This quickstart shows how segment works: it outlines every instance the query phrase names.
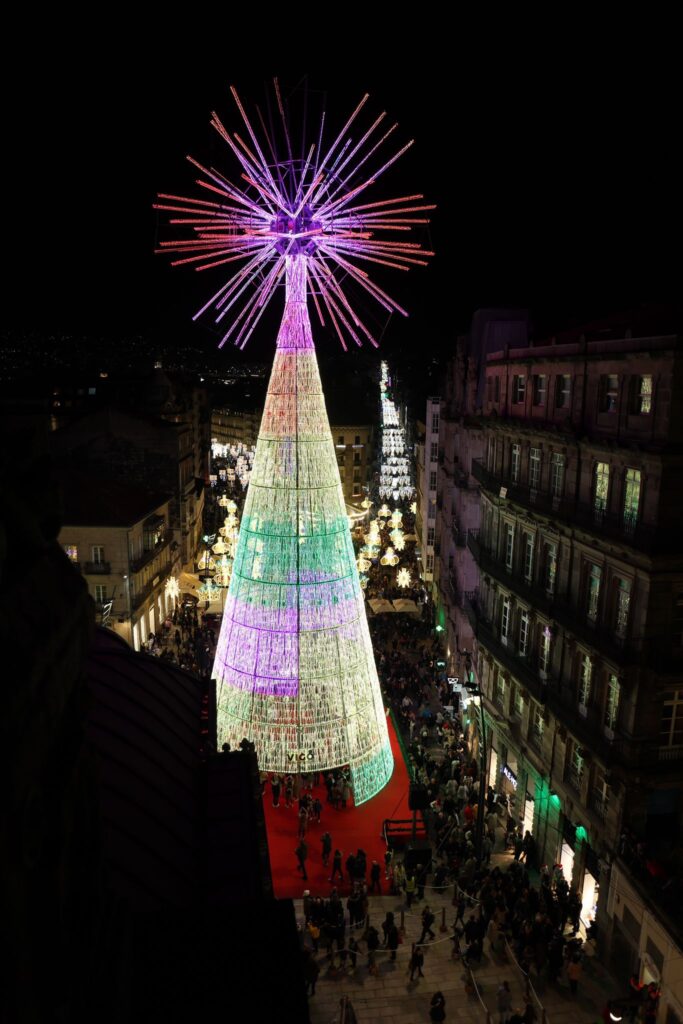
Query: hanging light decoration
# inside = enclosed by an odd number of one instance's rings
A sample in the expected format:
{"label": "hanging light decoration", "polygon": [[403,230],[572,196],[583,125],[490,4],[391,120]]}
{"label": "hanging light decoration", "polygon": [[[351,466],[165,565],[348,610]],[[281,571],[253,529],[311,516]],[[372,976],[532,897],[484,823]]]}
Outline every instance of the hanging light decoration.
{"label": "hanging light decoration", "polygon": [[212,550],[215,555],[223,555],[226,553],[227,549],[226,545],[221,536],[213,547]]}
{"label": "hanging light decoration", "polygon": [[402,513],[399,509],[395,509],[391,514],[391,523],[394,528],[401,526],[402,522]]}
{"label": "hanging light decoration", "polygon": [[237,503],[231,499],[226,503],[226,507],[229,513],[232,514],[236,513],[237,509]]}
{"label": "hanging light decoration", "polygon": [[201,600],[212,602],[213,601],[220,600],[221,594],[221,587],[217,586],[212,580],[206,580],[199,588],[197,592],[198,596]]}
{"label": "hanging light decoration", "polygon": [[371,567],[371,562],[366,558],[361,555],[357,560],[356,564],[358,569],[360,573],[366,573]]}
{"label": "hanging light decoration", "polygon": [[180,593],[180,589],[178,579],[171,575],[167,580],[165,586],[165,592],[167,597],[173,600],[177,599]]}
{"label": "hanging light decoration", "polygon": [[393,537],[395,546],[398,551],[404,551],[406,544],[403,534],[401,534],[394,539]]}
{"label": "hanging light decoration", "polygon": [[395,553],[393,547],[388,546],[384,555],[380,560],[381,564],[387,566],[393,566],[397,565],[399,561],[399,557]]}
{"label": "hanging light decoration", "polygon": [[410,506],[410,509],[411,513],[416,514],[417,512],[417,502],[413,501]]}
{"label": "hanging light decoration", "polygon": [[367,510],[369,510],[372,506],[373,504],[372,500],[371,502],[367,496],[361,503],[361,507]]}
{"label": "hanging light decoration", "polygon": [[397,585],[402,588],[406,588],[410,586],[411,582],[411,578],[409,570],[406,568],[400,568],[397,573]]}
{"label": "hanging light decoration", "polygon": [[368,576],[364,574],[361,574],[359,578],[361,587],[364,591],[367,587],[368,581]]}
{"label": "hanging light decoration", "polygon": [[378,517],[387,518],[391,515],[391,511],[385,502],[378,511]]}

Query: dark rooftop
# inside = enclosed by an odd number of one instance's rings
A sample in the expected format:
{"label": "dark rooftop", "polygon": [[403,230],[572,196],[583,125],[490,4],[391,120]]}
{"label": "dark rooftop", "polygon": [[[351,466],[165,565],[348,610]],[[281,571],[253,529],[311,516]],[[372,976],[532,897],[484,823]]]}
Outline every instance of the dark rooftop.
{"label": "dark rooftop", "polygon": [[69,471],[60,471],[58,475],[61,486],[62,522],[66,525],[129,527],[140,521],[170,499],[170,495],[149,490],[132,483],[124,483],[105,478],[98,478]]}

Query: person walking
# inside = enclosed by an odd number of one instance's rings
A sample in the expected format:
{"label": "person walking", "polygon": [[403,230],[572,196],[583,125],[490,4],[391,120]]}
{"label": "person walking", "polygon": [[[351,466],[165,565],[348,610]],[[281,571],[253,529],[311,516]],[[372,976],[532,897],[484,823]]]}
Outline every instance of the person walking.
{"label": "person walking", "polygon": [[380,876],[381,870],[379,864],[376,860],[373,860],[370,873],[370,878],[371,882],[370,887],[370,893],[374,892],[375,888],[376,888],[379,895],[381,895]]}
{"label": "person walking", "polygon": [[412,902],[416,892],[416,882],[414,874],[411,872],[406,878],[405,885],[406,899],[408,908],[412,907]]}
{"label": "person walking", "polygon": [[436,938],[431,926],[434,923],[435,917],[428,906],[425,907],[422,913],[422,932],[417,944],[422,945],[425,941],[425,937],[428,933],[433,941]]}
{"label": "person walking", "polygon": [[307,881],[306,862],[308,851],[307,845],[303,836],[300,840],[298,845],[295,850],[295,854],[299,863],[299,868],[303,874],[303,879]]}
{"label": "person walking", "polygon": [[507,1024],[512,1006],[512,997],[508,980],[504,980],[499,987],[497,991],[497,1008],[499,1015],[499,1024]]}
{"label": "person walking", "polygon": [[379,934],[373,926],[369,926],[366,935],[366,939],[368,954],[368,969],[370,974],[376,975],[378,971],[375,958],[377,950],[379,946]]}
{"label": "person walking", "polygon": [[329,860],[332,848],[332,842],[330,833],[326,831],[321,837],[322,851],[322,862],[324,867],[328,868]]}
{"label": "person walking", "polygon": [[312,954],[309,952],[304,962],[304,976],[307,988],[307,995],[314,995],[316,984],[320,969]]}
{"label": "person walking", "polygon": [[389,881],[390,873],[390,869],[392,861],[393,855],[392,849],[388,847],[384,855],[385,873],[385,879]]}
{"label": "person walking", "polygon": [[333,882],[337,873],[339,874],[340,881],[343,882],[342,859],[342,851],[335,849],[333,860],[332,874],[329,881]]}
{"label": "person walking", "polygon": [[446,1016],[445,1009],[445,998],[442,992],[438,991],[432,996],[430,1007],[430,1019],[434,1022],[443,1022]]}
{"label": "person walking", "polygon": [[419,977],[425,977],[422,971],[422,967],[424,963],[424,956],[420,948],[413,942],[411,956],[409,964],[410,980],[413,981],[416,970]]}

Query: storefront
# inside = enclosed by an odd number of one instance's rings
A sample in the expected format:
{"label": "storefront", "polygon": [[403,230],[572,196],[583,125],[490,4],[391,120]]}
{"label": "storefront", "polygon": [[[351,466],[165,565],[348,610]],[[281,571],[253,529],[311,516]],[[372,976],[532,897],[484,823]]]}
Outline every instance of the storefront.
{"label": "storefront", "polygon": [[562,867],[564,878],[569,885],[572,885],[574,867],[576,836],[576,826],[565,816],[562,825],[562,840],[560,856],[560,863]]}
{"label": "storefront", "polygon": [[599,860],[595,851],[585,842],[585,867],[581,895],[582,904],[581,921],[586,929],[595,919],[599,894],[599,879],[600,875]]}
{"label": "storefront", "polygon": [[488,780],[488,785],[492,787],[495,791],[497,785],[498,759],[498,755],[496,750],[492,748],[490,752],[490,756]]}
{"label": "storefront", "polygon": [[524,834],[528,831],[532,836],[534,833],[534,821],[535,801],[533,796],[526,790],[522,822]]}

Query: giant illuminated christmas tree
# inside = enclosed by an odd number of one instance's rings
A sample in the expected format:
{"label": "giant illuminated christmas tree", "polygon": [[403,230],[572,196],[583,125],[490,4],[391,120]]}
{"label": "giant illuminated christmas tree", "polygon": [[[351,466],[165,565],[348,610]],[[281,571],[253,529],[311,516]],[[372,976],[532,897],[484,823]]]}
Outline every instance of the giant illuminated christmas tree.
{"label": "giant illuminated christmas tree", "polygon": [[232,91],[251,143],[228,133],[214,113],[212,123],[238,159],[247,188],[236,186],[219,172],[192,162],[202,174],[197,182],[212,198],[200,199],[163,195],[156,207],[178,214],[171,222],[192,226],[192,238],[162,243],[162,250],[185,255],[174,263],[193,263],[199,271],[234,261],[243,262],[196,316],[213,307],[218,323],[230,318],[221,345],[230,338],[243,348],[278,285],[284,283],[285,305],[214,665],[217,687],[219,742],[239,743],[244,736],[255,744],[262,770],[285,772],[350,766],[356,804],[369,799],[388,782],[394,764],[337,464],[320,381],[307,305],[310,294],[323,327],[326,315],[342,343],[376,340],[349,303],[346,284],[356,282],[388,311],[406,312],[368,276],[364,264],[376,263],[405,270],[429,256],[418,243],[377,238],[376,231],[404,232],[426,219],[414,215],[428,209],[417,194],[362,204],[356,198],[413,143],[408,143],[378,168],[358,174],[397,126],[382,131],[383,113],[354,141],[349,134],[367,100],[365,96],[329,147],[322,147],[324,115],[315,142],[297,158],[286,106],[275,83],[284,157],[277,157],[278,141],[258,111],[268,160],[236,92]]}

